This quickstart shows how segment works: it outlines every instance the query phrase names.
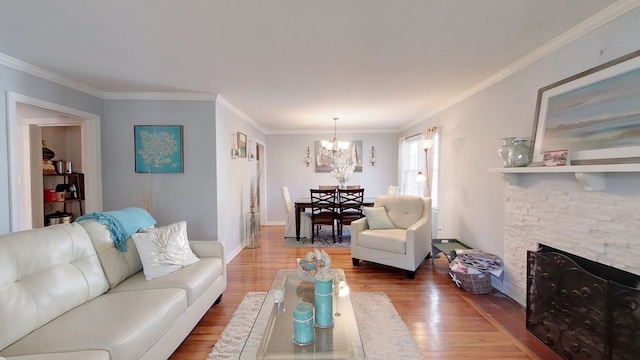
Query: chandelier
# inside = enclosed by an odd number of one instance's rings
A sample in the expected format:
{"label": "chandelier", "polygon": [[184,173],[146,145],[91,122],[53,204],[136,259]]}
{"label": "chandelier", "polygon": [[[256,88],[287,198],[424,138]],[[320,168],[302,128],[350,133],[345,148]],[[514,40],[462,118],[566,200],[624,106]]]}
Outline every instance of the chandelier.
{"label": "chandelier", "polygon": [[337,123],[338,117],[333,118],[334,122],[334,135],[332,141],[324,140],[321,141],[321,153],[323,156],[335,159],[340,159],[348,157],[348,151],[350,143],[342,141],[338,141],[337,134]]}

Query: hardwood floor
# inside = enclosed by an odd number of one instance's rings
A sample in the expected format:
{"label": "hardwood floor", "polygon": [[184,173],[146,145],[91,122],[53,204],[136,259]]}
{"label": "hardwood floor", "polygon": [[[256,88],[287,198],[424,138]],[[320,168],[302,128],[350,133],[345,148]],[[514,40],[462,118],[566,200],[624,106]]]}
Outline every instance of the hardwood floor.
{"label": "hardwood floor", "polygon": [[[417,272],[414,280],[407,279],[403,270],[362,261],[359,267],[352,266],[349,248],[328,248],[328,252],[332,258],[332,267],[344,269],[352,292],[381,291],[388,295],[424,355],[428,359],[561,359],[556,354],[525,329],[525,311],[519,304],[500,293],[474,295],[456,287],[449,277],[447,260],[442,256],[434,261],[425,260]],[[282,247],[284,226],[263,226],[261,232],[261,247],[256,249],[245,249],[228,264],[228,286],[224,293],[221,303],[212,307],[172,356],[171,360],[188,360],[206,359],[239,304],[248,291],[267,291],[277,269],[284,268],[295,268],[295,258],[304,256],[311,248]]]}

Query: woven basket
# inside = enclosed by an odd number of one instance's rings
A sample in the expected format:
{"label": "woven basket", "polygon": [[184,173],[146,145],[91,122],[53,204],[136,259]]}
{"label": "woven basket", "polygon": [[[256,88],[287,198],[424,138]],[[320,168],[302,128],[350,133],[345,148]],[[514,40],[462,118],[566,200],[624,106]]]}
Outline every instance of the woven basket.
{"label": "woven basket", "polygon": [[478,274],[469,274],[457,272],[451,272],[450,274],[452,278],[459,280],[459,285],[457,281],[456,283],[457,285],[467,291],[474,294],[486,294],[492,291],[491,278],[490,274],[486,273]]}

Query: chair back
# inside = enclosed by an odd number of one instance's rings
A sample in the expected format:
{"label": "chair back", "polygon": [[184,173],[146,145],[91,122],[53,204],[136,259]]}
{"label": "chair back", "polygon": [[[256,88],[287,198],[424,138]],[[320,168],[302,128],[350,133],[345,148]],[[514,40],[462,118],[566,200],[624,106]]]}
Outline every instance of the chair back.
{"label": "chair back", "polygon": [[339,218],[344,219],[349,218],[350,220],[354,220],[360,218],[364,216],[362,209],[364,198],[364,189],[338,189],[338,198]]}
{"label": "chair back", "polygon": [[320,190],[337,190],[338,186],[336,185],[319,185],[318,188]]}
{"label": "chair back", "polygon": [[294,212],[294,208],[293,204],[291,200],[290,194],[287,186],[282,186],[281,191],[285,205],[286,213],[287,211],[287,216],[292,216]]}
{"label": "chair back", "polygon": [[[396,228],[406,229],[420,219],[425,211],[430,212],[430,208],[426,208],[426,203],[430,204],[430,198],[424,198],[414,195],[377,195],[374,207],[384,207],[390,220]],[[429,200],[427,203],[425,199]]]}
{"label": "chair back", "polygon": [[332,224],[336,216],[336,191],[332,189],[330,190],[310,189],[311,201],[311,214],[313,223],[325,223]]}

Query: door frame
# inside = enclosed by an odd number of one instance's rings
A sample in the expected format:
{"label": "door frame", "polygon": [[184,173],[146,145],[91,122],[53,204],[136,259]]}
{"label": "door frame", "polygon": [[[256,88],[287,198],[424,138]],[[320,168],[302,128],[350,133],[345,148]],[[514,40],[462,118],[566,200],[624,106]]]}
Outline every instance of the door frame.
{"label": "door frame", "polygon": [[[7,100],[9,180],[9,224],[11,232],[32,229],[31,162],[31,148],[29,126],[34,125],[59,126],[82,126],[82,168],[85,175],[85,206],[86,212],[102,211],[103,206],[102,195],[102,177],[100,129],[100,116],[83,111],[12,92],[7,92]],[[18,111],[19,104],[34,108],[43,111],[59,114],[64,119],[32,119],[20,118]]]}

